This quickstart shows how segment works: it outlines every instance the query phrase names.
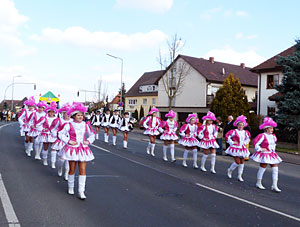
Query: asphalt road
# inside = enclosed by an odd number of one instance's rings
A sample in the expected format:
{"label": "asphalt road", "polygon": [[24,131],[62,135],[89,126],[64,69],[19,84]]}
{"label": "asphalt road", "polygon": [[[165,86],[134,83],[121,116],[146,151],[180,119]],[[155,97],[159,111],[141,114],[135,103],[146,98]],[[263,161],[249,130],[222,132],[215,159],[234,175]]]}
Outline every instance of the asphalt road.
{"label": "asphalt road", "polygon": [[[83,202],[75,196],[67,195],[67,182],[57,176],[57,172],[49,167],[43,167],[42,163],[26,156],[23,147],[23,138],[19,136],[18,124],[11,124],[0,129],[0,172],[14,211],[18,219],[15,224],[23,226],[300,226],[300,166],[287,163],[280,164],[279,171],[279,186],[282,190],[281,194],[270,191],[272,181],[270,168],[266,171],[263,182],[267,190],[261,191],[255,188],[257,164],[251,161],[245,163],[244,184],[236,180],[237,172],[234,172],[232,180],[226,177],[226,170],[232,162],[230,157],[218,156],[216,166],[217,174],[205,173],[191,168],[192,164],[190,159],[188,168],[181,167],[182,148],[176,147],[178,160],[175,164],[162,162],[162,144],[156,146],[156,158],[148,156],[145,151],[147,143],[145,138],[132,134],[128,146],[127,150],[122,149],[122,141],[118,136],[117,147],[103,143],[103,132],[101,131],[99,140],[91,147],[96,159],[88,164],[87,172],[88,176],[86,190],[87,199]],[[1,199],[0,212],[0,226],[9,226],[7,221],[6,202]],[[210,162],[208,158],[207,165],[208,170]]]}

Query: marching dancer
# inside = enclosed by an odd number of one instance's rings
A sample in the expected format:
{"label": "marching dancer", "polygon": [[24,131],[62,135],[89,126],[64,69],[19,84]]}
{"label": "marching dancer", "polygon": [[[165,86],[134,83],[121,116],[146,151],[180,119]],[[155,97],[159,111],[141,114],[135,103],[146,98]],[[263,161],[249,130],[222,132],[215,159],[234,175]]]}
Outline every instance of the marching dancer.
{"label": "marching dancer", "polygon": [[218,130],[217,126],[212,122],[216,120],[215,114],[209,111],[206,116],[202,117],[203,122],[204,121],[202,126],[200,128],[199,126],[198,136],[201,140],[199,144],[199,147],[203,149],[203,153],[204,153],[201,160],[201,165],[200,169],[205,172],[207,171],[205,168],[205,163],[209,153],[210,151],[211,161],[211,167],[210,172],[214,174],[216,173],[215,169],[216,155],[216,149],[220,147],[219,146],[216,141],[216,138],[218,134]]}
{"label": "marching dancer", "polygon": [[110,120],[111,114],[110,116],[110,111],[111,110],[107,109],[105,114],[103,115],[101,123],[102,127],[104,127],[104,142],[107,143],[108,143],[109,137]]}
{"label": "marching dancer", "polygon": [[164,141],[163,152],[163,159],[164,161],[168,161],[167,156],[167,151],[168,147],[170,148],[171,160],[171,162],[176,162],[175,155],[175,141],[178,140],[178,135],[177,137],[176,133],[178,126],[178,124],[174,119],[176,115],[174,111],[170,109],[169,113],[168,113],[164,116],[169,119],[165,120],[167,121],[162,121],[159,128],[160,132],[163,133],[160,137],[160,139]]}
{"label": "marching dancer", "polygon": [[[56,141],[52,144],[51,149],[57,151],[58,151],[58,175],[61,176],[62,176],[63,170],[63,166],[65,166],[65,172],[64,177],[66,181],[68,179],[69,165],[68,161],[63,159],[62,156],[62,148],[64,147],[65,143],[58,138],[58,131],[59,131],[63,128],[65,124],[72,121],[72,120],[68,114],[67,113],[67,112],[70,108],[71,107],[69,103],[67,103],[63,105],[58,111],[62,116],[61,118],[58,118],[54,121],[57,121],[56,125],[53,127],[57,129],[51,131],[57,133],[56,137]],[[52,163],[55,162],[56,154],[54,158],[54,156],[51,157],[52,161]]]}
{"label": "marching dancer", "polygon": [[[35,159],[37,160],[41,160],[40,154],[43,146],[43,143],[38,140],[38,137],[41,133],[43,129],[43,122],[46,115],[47,114],[43,111],[47,108],[47,104],[46,101],[41,101],[37,104],[38,110],[35,112],[34,117],[34,122],[29,132],[28,133],[29,136],[35,138],[34,142],[35,146]],[[30,157],[30,152],[29,155]]]}
{"label": "marching dancer", "polygon": [[24,102],[25,106],[19,116],[19,119],[18,119],[20,126],[20,132],[21,136],[25,136],[25,151],[28,156],[31,156],[31,152],[33,149],[33,137],[29,136],[28,133],[30,131],[31,127],[34,123],[34,119],[35,107],[36,104],[33,96],[26,101]]}
{"label": "marching dancer", "polygon": [[123,133],[123,145],[124,149],[127,149],[128,139],[128,133],[133,130],[133,123],[130,119],[129,114],[128,112],[125,112],[123,117],[120,122],[120,127],[119,127],[120,129]]}
{"label": "marching dancer", "polygon": [[85,199],[86,197],[84,193],[85,192],[86,176],[86,168],[87,162],[93,160],[94,156],[88,145],[94,142],[95,138],[95,133],[92,129],[89,122],[83,122],[84,114],[87,110],[81,103],[73,102],[72,106],[67,113],[69,115],[73,118],[73,121],[66,123],[62,129],[58,133],[59,139],[63,141],[66,145],[64,147],[62,151],[62,158],[69,161],[70,171],[69,169],[68,186],[68,193],[72,195],[74,194],[74,189],[75,175],[76,165],[78,165],[79,171],[78,195],[80,199]]}
{"label": "marching dancer", "polygon": [[183,156],[183,160],[182,165],[183,167],[187,167],[186,161],[188,156],[189,150],[192,149],[193,153],[193,168],[198,169],[197,160],[197,147],[199,144],[199,142],[196,137],[197,137],[197,132],[198,128],[197,123],[197,115],[195,114],[189,114],[185,124],[180,128],[179,133],[182,138],[180,139],[178,143],[184,146],[185,150]]}
{"label": "marching dancer", "polygon": [[157,108],[153,107],[150,111],[143,124],[144,128],[146,129],[144,133],[144,134],[149,136],[149,141],[150,139],[147,149],[147,154],[151,154],[154,158],[155,154],[155,151],[154,153],[155,148],[155,144],[156,136],[160,134],[159,130],[158,129],[161,122],[160,118],[156,116],[159,111]]}
{"label": "marching dancer", "polygon": [[113,113],[113,114],[110,118],[110,128],[112,129],[113,135],[113,145],[116,146],[117,134],[117,130],[118,132],[120,122],[120,118],[118,110],[114,110]]}
{"label": "marching dancer", "polygon": [[260,163],[260,166],[257,175],[257,180],[256,187],[263,190],[266,188],[262,184],[263,175],[266,169],[268,164],[272,167],[272,177],[273,183],[271,189],[276,192],[281,192],[277,185],[278,181],[278,165],[282,160],[275,151],[277,139],[273,133],[276,126],[277,128],[277,123],[271,118],[265,116],[264,122],[259,127],[260,130],[264,130],[264,133],[259,134],[253,141],[254,146],[256,151],[251,157],[254,161]]}
{"label": "marching dancer", "polygon": [[97,113],[92,116],[91,125],[95,126],[96,130],[96,138],[98,141],[99,137],[99,132],[101,124],[101,119],[102,121],[101,117],[102,119],[101,113],[98,109],[96,112]]}
{"label": "marching dancer", "polygon": [[[53,130],[51,133],[51,130],[55,125],[58,122],[54,122],[54,121],[56,118],[55,114],[57,113],[57,108],[56,110],[57,105],[56,102],[52,101],[45,111],[47,114],[43,121],[43,129],[38,138],[39,142],[43,142],[43,149],[42,153],[43,165],[46,166],[48,165],[47,159],[48,155],[48,151],[49,145],[50,145],[56,141],[56,137],[54,135]],[[51,150],[51,161],[53,162],[54,153],[52,154],[54,151],[56,156],[56,151],[52,149]],[[53,167],[55,168],[55,164],[53,165],[52,163],[52,169]]]}
{"label": "marching dancer", "polygon": [[250,132],[246,130],[244,130],[244,127],[247,127],[246,117],[242,115],[237,118],[233,124],[238,129],[231,130],[227,133],[225,137],[227,142],[230,146],[228,148],[225,152],[233,157],[234,161],[228,169],[227,174],[229,178],[232,178],[232,173],[235,168],[238,167],[238,180],[242,182],[244,181],[242,177],[243,172],[244,168],[244,159],[248,157],[249,157],[250,153],[246,146],[249,142],[251,137]]}

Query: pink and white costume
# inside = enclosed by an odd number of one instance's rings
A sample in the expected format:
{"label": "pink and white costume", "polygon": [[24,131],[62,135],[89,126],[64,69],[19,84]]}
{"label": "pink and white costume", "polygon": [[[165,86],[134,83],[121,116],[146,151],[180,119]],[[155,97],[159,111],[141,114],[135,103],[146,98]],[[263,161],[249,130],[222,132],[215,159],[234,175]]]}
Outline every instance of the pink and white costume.
{"label": "pink and white costume", "polygon": [[[249,157],[250,153],[246,146],[248,144],[249,144],[251,136],[250,137],[250,132],[246,130],[242,130],[234,129],[235,130],[231,130],[226,134],[225,138],[226,140],[230,145],[230,147],[224,152],[234,157],[246,158]],[[236,141],[239,144],[235,144]]]}
{"label": "pink and white costume", "polygon": [[55,142],[56,138],[51,132],[51,129],[54,128],[56,121],[55,123],[55,119],[57,119],[57,117],[49,117],[48,115],[42,120],[42,124],[43,128],[42,131],[38,137],[37,139],[39,142],[46,143],[51,143]]}
{"label": "pink and white costume", "polygon": [[38,113],[40,112],[34,112],[33,124],[32,124],[28,133],[28,136],[33,137],[35,137],[39,136],[42,131],[43,127],[43,121],[46,115],[46,113],[44,112]]}
{"label": "pink and white costume", "polygon": [[[251,157],[254,161],[259,163],[274,164],[278,164],[283,161],[282,160],[275,151],[277,139],[275,135],[273,134],[261,133],[253,140],[253,144],[255,148],[256,151]],[[262,151],[262,147],[263,148],[267,149],[267,151]]]}
{"label": "pink and white costume", "polygon": [[146,135],[152,136],[156,136],[160,134],[159,129],[158,131],[159,127],[159,126],[161,122],[161,121],[159,117],[157,117],[147,116],[143,124],[144,128],[146,129],[144,133]]}
{"label": "pink and white costume", "polygon": [[178,140],[178,136],[176,134],[177,128],[178,130],[178,123],[174,120],[172,121],[169,119],[165,121],[162,121],[159,127],[159,131],[163,133],[162,134],[160,137],[161,140]]}
{"label": "pink and white costume", "polygon": [[206,149],[215,148],[213,149],[219,148],[219,146],[216,141],[216,138],[218,134],[218,129],[216,125],[212,124],[210,125],[203,125],[199,127],[198,134],[199,139],[201,139],[199,146],[201,148]]}
{"label": "pink and white costume", "polygon": [[199,142],[196,137],[197,137],[198,126],[196,124],[192,124],[188,123],[189,124],[185,124],[180,128],[179,133],[182,138],[178,141],[178,143],[186,147],[194,147],[199,145]]}
{"label": "pink and white costume", "polygon": [[[79,123],[74,121],[73,122],[69,122],[65,124],[63,128],[58,133],[58,135],[59,139],[65,143],[65,145],[62,150],[62,153],[61,157],[66,160],[70,161],[74,161],[85,162],[90,161],[94,159],[94,156],[88,145],[83,144],[84,141],[88,141],[90,144],[94,142],[95,138],[95,133],[92,129],[89,123],[90,122],[85,122],[83,121]],[[75,141],[79,144],[76,145],[70,145],[69,142],[70,140]]]}
{"label": "pink and white costume", "polygon": [[34,110],[30,111],[29,109],[25,108],[24,107],[22,111],[19,115],[18,121],[20,125],[20,134],[21,136],[25,136],[26,135],[24,134],[29,132],[31,127],[34,123],[34,115],[36,111]]}
{"label": "pink and white costume", "polygon": [[[253,144],[256,150],[256,152],[250,157],[257,162],[261,164],[257,173],[257,180],[256,187],[262,190],[266,189],[262,184],[262,179],[267,166],[264,164],[270,164],[272,168],[272,181],[273,181],[271,189],[277,192],[281,192],[277,185],[278,181],[278,165],[282,160],[275,151],[277,139],[275,135],[266,132],[260,134],[253,140]],[[269,126],[273,128],[277,127],[277,123],[271,118],[265,116],[264,122],[258,127],[262,130],[265,129],[268,131]]]}

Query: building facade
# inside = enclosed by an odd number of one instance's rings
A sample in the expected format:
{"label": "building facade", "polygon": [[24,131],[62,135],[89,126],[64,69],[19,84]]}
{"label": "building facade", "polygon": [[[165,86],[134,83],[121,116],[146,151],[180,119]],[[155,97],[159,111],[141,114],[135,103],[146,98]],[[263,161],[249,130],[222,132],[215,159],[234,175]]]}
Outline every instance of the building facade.
{"label": "building facade", "polygon": [[250,70],[258,74],[258,91],[257,110],[258,114],[266,116],[274,116],[277,110],[277,105],[275,99],[275,95],[280,95],[275,88],[281,81],[283,77],[282,69],[276,62],[278,55],[283,56],[293,55],[294,45],[286,50],[275,56],[269,59],[257,66]]}

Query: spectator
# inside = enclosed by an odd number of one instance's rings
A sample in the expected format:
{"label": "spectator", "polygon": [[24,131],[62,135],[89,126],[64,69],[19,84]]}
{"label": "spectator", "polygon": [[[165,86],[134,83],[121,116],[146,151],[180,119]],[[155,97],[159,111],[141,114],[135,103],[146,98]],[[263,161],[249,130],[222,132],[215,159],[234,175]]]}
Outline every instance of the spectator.
{"label": "spectator", "polygon": [[4,116],[4,115],[2,111],[0,113],[0,120],[2,123]]}
{"label": "spectator", "polygon": [[221,122],[221,117],[217,117],[216,121],[217,125],[216,123],[218,130],[218,134],[216,140],[219,146],[220,147],[216,150],[217,154],[218,154],[222,155],[223,153],[223,137],[224,125],[222,121]]}
{"label": "spectator", "polygon": [[[223,136],[225,137],[226,133],[235,128],[233,125],[233,116],[231,115],[228,116],[228,121],[224,128],[224,132]],[[230,146],[227,142],[226,140],[226,149]]]}

